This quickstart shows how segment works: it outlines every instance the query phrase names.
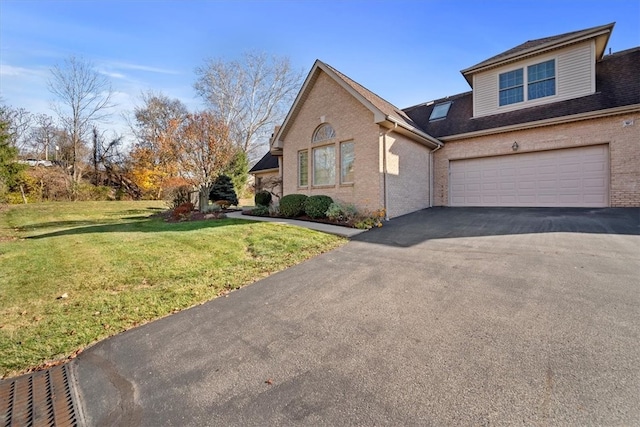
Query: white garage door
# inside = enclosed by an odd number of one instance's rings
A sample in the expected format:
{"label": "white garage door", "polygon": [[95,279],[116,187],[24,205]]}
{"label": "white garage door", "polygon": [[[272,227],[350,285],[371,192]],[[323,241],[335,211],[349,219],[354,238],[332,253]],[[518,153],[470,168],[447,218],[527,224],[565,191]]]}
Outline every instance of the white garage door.
{"label": "white garage door", "polygon": [[458,160],[450,161],[450,206],[510,206],[571,207],[608,207],[608,145],[594,146],[482,158]]}

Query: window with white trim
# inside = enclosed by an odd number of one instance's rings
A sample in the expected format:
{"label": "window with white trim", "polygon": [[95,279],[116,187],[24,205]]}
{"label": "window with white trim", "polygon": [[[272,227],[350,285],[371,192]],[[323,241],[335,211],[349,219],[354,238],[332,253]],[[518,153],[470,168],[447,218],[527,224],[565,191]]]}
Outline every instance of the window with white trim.
{"label": "window with white trim", "polygon": [[352,140],[347,142],[342,142],[340,145],[341,176],[341,184],[350,184],[354,182],[354,159],[355,161],[354,143]]}
{"label": "window with white trim", "polygon": [[[540,63],[527,66],[527,74],[524,73],[524,67],[499,74],[499,105],[503,106],[532,100],[555,95],[556,89],[555,58]],[[525,93],[525,86],[527,89]]]}
{"label": "window with white trim", "polygon": [[304,187],[308,186],[308,150],[298,151],[298,187]]}
{"label": "window with white trim", "polygon": [[523,78],[523,69],[518,69],[516,70],[510,71],[499,75],[499,105],[502,106],[524,101]]}
{"label": "window with white trim", "polygon": [[555,59],[547,61],[527,67],[528,91],[528,99],[530,100],[555,95]]}

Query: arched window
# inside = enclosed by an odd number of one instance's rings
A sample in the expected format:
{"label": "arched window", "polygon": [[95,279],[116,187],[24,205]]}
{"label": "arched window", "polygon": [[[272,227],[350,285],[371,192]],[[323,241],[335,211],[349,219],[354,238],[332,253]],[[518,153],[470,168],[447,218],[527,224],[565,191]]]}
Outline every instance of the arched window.
{"label": "arched window", "polygon": [[320,142],[334,138],[336,135],[334,130],[330,124],[324,123],[317,128],[314,133],[312,138],[312,142],[315,143]]}

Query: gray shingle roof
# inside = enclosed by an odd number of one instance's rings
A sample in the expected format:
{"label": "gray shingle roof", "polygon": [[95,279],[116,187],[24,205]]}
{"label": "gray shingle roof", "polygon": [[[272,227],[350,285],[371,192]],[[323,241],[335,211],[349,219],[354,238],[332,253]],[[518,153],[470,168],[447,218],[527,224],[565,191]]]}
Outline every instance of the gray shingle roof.
{"label": "gray shingle roof", "polygon": [[[596,64],[596,93],[578,98],[482,117],[473,118],[472,92],[467,92],[438,100],[432,103],[407,108],[403,110],[426,133],[438,138],[520,124],[631,105],[640,104],[640,47],[631,49],[606,56]],[[445,101],[453,101],[446,118],[430,122],[429,117],[435,105]]]}
{"label": "gray shingle roof", "polygon": [[278,164],[278,157],[274,156],[268,151],[249,171],[249,173],[253,173],[271,169],[278,169],[279,165]]}

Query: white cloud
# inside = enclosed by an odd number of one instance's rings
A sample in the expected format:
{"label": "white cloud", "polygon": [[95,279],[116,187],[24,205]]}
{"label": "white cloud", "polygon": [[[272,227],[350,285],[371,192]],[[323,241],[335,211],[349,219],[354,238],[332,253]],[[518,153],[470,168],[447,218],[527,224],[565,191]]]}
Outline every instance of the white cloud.
{"label": "white cloud", "polygon": [[100,73],[108,77],[116,79],[125,79],[127,78],[124,74],[116,72],[113,72],[101,70]]}
{"label": "white cloud", "polygon": [[180,74],[178,71],[167,69],[137,64],[122,62],[109,62],[104,64],[110,67],[110,68],[143,71],[162,74],[166,74],[175,75]]}
{"label": "white cloud", "polygon": [[46,70],[34,68],[30,68],[18,67],[7,64],[0,64],[0,76],[15,77],[24,77],[28,76],[37,77],[43,77],[47,75]]}

